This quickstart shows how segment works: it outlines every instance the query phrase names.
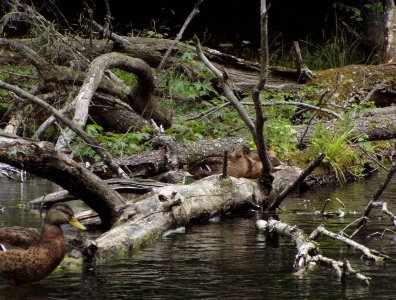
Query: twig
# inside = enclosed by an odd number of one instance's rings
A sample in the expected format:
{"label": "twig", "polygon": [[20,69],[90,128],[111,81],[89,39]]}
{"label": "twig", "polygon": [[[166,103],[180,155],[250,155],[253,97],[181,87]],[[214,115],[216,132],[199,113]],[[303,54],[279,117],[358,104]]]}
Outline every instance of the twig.
{"label": "twig", "polygon": [[[341,120],[343,120],[342,116],[330,110],[309,104],[300,102],[286,101],[279,101],[277,102],[261,102],[262,107],[263,106],[267,106],[288,105],[292,105],[311,109],[330,114]],[[228,102],[220,104],[219,105],[195,116],[187,119],[185,120],[199,120],[204,118],[208,116],[218,110],[230,105],[230,104],[231,103]],[[244,101],[240,104],[247,105],[254,105],[254,102],[246,102]]]}
{"label": "twig", "polygon": [[387,171],[388,172],[389,172],[389,168],[388,168],[382,164],[379,160],[373,157],[368,153],[367,152],[364,148],[359,145],[356,145],[359,150],[367,157],[383,169]]}
{"label": "twig", "polygon": [[383,88],[391,79],[389,78],[384,80],[383,80],[379,83],[374,86],[366,96],[364,99],[364,103],[365,102],[369,101],[375,92]]}
{"label": "twig", "polygon": [[168,57],[175,46],[180,40],[181,39],[184,32],[188,25],[191,21],[199,12],[199,6],[202,4],[203,0],[198,0],[195,5],[193,9],[185,21],[182,27],[177,35],[175,39],[169,47],[166,52],[157,68],[157,71],[161,71],[164,66],[168,58]]}
{"label": "twig", "polygon": [[[309,127],[318,113],[319,113],[319,111],[316,113],[314,113],[308,122],[306,126],[306,128],[300,139],[299,143],[298,144],[299,148],[302,148],[303,142],[306,135],[308,131]],[[329,96],[326,102],[325,103],[334,95],[338,88],[339,77],[339,73],[337,73],[337,78],[335,87]],[[321,104],[328,92],[328,90],[326,90],[321,96],[319,101],[317,105]]]}

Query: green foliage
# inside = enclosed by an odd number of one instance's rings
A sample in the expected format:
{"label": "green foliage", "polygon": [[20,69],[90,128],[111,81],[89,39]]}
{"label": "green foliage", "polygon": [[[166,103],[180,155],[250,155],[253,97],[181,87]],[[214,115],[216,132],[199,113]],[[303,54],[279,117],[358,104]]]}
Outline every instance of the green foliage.
{"label": "green foliage", "polygon": [[[148,127],[143,128],[140,132],[130,132],[123,134],[118,134],[110,132],[103,132],[103,128],[97,124],[91,124],[86,126],[86,133],[96,141],[99,145],[107,150],[114,156],[121,157],[148,150],[148,147],[144,144],[150,137],[152,129]],[[81,138],[78,137],[74,140],[76,141],[72,146],[73,151],[83,159],[93,160],[96,162],[100,160],[100,158],[92,147],[82,142]]]}
{"label": "green foliage", "polygon": [[200,103],[193,103],[189,105],[179,105],[178,109],[180,113],[185,115],[180,117],[175,120],[173,126],[167,130],[167,134],[171,135],[179,142],[183,142],[196,141],[200,139],[220,138],[232,136],[242,131],[244,134],[248,134],[243,122],[237,113],[237,112],[229,108],[225,108],[214,111],[206,117],[192,120],[186,120],[186,116],[195,116],[208,111],[223,103],[220,99],[212,99],[211,102],[203,101]]}
{"label": "green foliage", "polygon": [[[11,80],[15,80],[15,78],[18,78],[18,80],[23,86],[23,84],[27,84],[31,85],[35,83],[30,76],[32,75],[32,67],[29,65],[1,65],[0,68],[0,80],[4,81],[6,82]],[[9,92],[5,90],[1,89],[0,90],[0,96],[5,96],[9,95]]]}
{"label": "green foliage", "polygon": [[280,159],[286,159],[294,155],[297,150],[296,146],[298,141],[297,138],[297,132],[293,129],[290,121],[284,118],[278,118],[276,119],[269,119],[265,124],[265,134],[267,142],[275,152]]}
{"label": "green foliage", "polygon": [[334,2],[333,4],[333,8],[337,11],[338,11],[344,15],[348,15],[350,19],[356,22],[360,22],[359,23],[363,21],[361,9],[358,8],[341,2]]}
{"label": "green foliage", "polygon": [[126,85],[131,86],[133,85],[137,82],[137,78],[135,74],[125,71],[121,69],[115,68],[116,69],[112,69],[112,72],[118,77],[125,82]]}
{"label": "green foliage", "polygon": [[[323,153],[326,155],[323,161],[323,165],[328,171],[332,170],[338,181],[343,185],[346,181],[346,172],[348,172],[356,178],[362,177],[363,169],[363,160],[350,144],[354,130],[349,128],[350,129],[341,128],[333,132],[327,129],[322,124],[318,124],[315,128],[308,153],[309,157],[316,157]],[[361,136],[360,139],[361,142],[365,137]]]}
{"label": "green foliage", "polygon": [[211,94],[209,93],[217,94],[217,91],[213,87],[210,81],[204,80],[205,81],[198,80],[193,82],[185,76],[181,75],[179,76],[174,76],[169,79],[168,87],[171,92],[177,95],[182,97],[193,98],[205,96]]}
{"label": "green foliage", "polygon": [[197,98],[205,96],[213,95],[218,96],[217,92],[210,81],[214,76],[202,63],[193,61],[197,54],[192,51],[185,51],[180,53],[183,63],[189,66],[197,72],[197,79],[193,81],[186,76],[182,74],[174,73],[170,75],[168,81],[167,88],[170,92],[182,97],[193,98]]}

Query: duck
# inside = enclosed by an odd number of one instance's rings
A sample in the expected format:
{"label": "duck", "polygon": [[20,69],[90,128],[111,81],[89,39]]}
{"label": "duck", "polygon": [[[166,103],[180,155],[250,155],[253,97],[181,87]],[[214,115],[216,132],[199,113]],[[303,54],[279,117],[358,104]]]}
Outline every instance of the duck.
{"label": "duck", "polygon": [[[227,170],[229,175],[238,178],[244,177],[245,178],[257,179],[261,175],[262,165],[257,151],[251,151],[245,144],[235,148],[228,158],[228,168]],[[193,177],[195,179],[200,179],[204,177],[222,172],[223,157],[219,156],[211,156],[200,161],[190,166],[187,170]],[[273,168],[272,171],[274,172],[278,170],[282,163],[276,156],[272,149],[268,149],[267,152]]]}
{"label": "duck", "polygon": [[70,224],[79,229],[86,230],[86,227],[77,221],[70,206],[64,203],[57,203],[50,207],[44,219],[44,223],[41,230],[34,228],[26,228],[15,226],[14,227],[0,228],[0,277],[8,279],[12,286],[25,283],[38,281],[44,278],[54,271],[57,266],[61,263],[67,251],[67,247],[65,242],[61,225],[66,224]]}

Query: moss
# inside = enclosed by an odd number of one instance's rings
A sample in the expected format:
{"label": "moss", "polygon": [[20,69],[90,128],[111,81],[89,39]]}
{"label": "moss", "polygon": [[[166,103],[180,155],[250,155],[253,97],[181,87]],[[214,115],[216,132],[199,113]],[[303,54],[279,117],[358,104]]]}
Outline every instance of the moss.
{"label": "moss", "polygon": [[345,67],[318,71],[315,72],[316,76],[314,78],[309,84],[308,86],[312,86],[320,88],[327,88],[335,90],[331,100],[337,104],[340,104],[346,100],[350,99],[354,96],[360,96],[360,98],[364,98],[377,84],[385,80],[390,81],[386,84],[392,87],[396,87],[396,77],[394,76],[395,70],[392,66],[366,65],[350,65]]}

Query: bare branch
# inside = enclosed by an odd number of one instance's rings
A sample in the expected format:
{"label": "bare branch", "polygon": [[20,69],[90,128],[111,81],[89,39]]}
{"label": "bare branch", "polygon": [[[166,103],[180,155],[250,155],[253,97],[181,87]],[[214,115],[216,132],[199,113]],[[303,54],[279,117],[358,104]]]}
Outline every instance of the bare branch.
{"label": "bare branch", "polygon": [[383,257],[378,256],[373,253],[372,254],[372,250],[363,245],[356,242],[340,234],[337,234],[332,232],[328,230],[322,225],[320,225],[310,234],[309,238],[314,240],[318,238],[318,236],[323,235],[330,237],[330,238],[338,240],[352,247],[357,250],[361,251],[364,255],[364,258],[371,260],[377,263],[383,261]]}
{"label": "bare branch", "polygon": [[269,207],[268,210],[272,211],[276,210],[289,193],[291,191],[309,175],[314,169],[320,165],[323,160],[325,156],[325,154],[321,154],[321,155],[311,162],[295,181],[282,191],[280,194],[272,196],[273,201]]}
{"label": "bare branch", "polygon": [[182,27],[177,35],[175,39],[169,47],[166,52],[157,68],[157,71],[161,71],[164,66],[166,62],[168,57],[175,46],[180,40],[181,39],[184,32],[188,25],[192,20],[199,12],[199,6],[202,4],[203,0],[198,0],[195,5],[192,11],[187,18],[184,23]]}
{"label": "bare branch", "polygon": [[255,136],[255,126],[253,122],[250,118],[246,110],[235,95],[233,91],[227,82],[227,80],[221,72],[207,59],[202,50],[202,47],[197,37],[196,39],[197,43],[196,47],[197,53],[202,62],[214,73],[218,80],[225,95],[230,102],[237,111],[249,129],[253,136]]}
{"label": "bare branch", "polygon": [[357,227],[358,227],[355,231],[351,236],[351,237],[355,235],[364,227],[367,222],[370,213],[372,208],[374,207],[373,202],[374,204],[376,200],[378,200],[381,195],[390,183],[393,176],[396,171],[396,164],[394,164],[389,171],[385,180],[382,184],[380,184],[376,191],[372,196],[367,205],[364,211],[363,216]]}
{"label": "bare branch", "polygon": [[75,125],[72,121],[64,116],[58,111],[50,105],[44,101],[33,95],[19,88],[19,87],[8,84],[0,80],[0,88],[2,88],[13,92],[20,97],[36,104],[40,106],[45,109],[52,114],[59,120],[80,136],[83,140],[93,147],[93,148],[113,172],[127,178],[127,176],[121,168],[115,164],[108,153],[97,145],[97,143],[91,138],[81,129]]}
{"label": "bare branch", "polygon": [[305,232],[296,226],[293,226],[271,218],[268,221],[260,220],[255,223],[260,230],[266,230],[271,232],[275,232],[278,234],[292,239],[296,246],[298,252],[295,259],[294,266],[295,270],[299,273],[302,273],[308,270],[310,265],[319,263],[327,266],[335,270],[339,278],[343,278],[348,274],[353,274],[359,279],[364,281],[368,285],[370,278],[356,271],[350,266],[349,262],[338,261],[327,257],[320,254],[320,250],[317,243],[306,237]]}

